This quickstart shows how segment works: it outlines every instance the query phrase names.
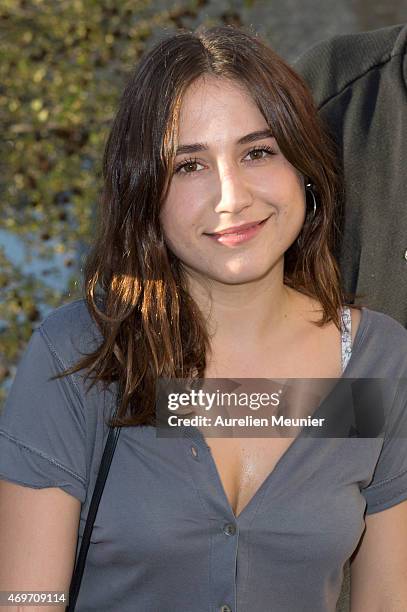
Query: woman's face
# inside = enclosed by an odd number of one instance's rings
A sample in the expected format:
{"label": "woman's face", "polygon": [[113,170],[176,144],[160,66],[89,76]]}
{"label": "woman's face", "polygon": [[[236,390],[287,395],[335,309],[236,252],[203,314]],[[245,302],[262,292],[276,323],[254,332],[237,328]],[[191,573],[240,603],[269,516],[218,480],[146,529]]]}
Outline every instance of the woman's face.
{"label": "woman's face", "polygon": [[[175,161],[175,172],[171,180],[168,194],[161,208],[160,219],[166,244],[180,260],[193,277],[200,277],[227,284],[238,284],[256,280],[282,269],[285,252],[296,239],[304,222],[305,212],[305,198],[303,178],[282,154],[263,116],[251,98],[239,84],[220,78],[206,76],[194,82],[188,89],[181,105],[178,138],[178,151]],[[251,224],[252,228],[241,234],[235,229],[221,238],[217,233],[242,224]]]}

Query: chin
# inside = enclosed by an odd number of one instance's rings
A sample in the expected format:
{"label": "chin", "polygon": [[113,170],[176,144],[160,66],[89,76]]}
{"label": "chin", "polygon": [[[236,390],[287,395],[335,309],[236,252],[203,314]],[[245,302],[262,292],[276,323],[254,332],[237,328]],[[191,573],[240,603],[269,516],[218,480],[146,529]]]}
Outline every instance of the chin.
{"label": "chin", "polygon": [[220,274],[218,269],[217,273],[212,275],[208,274],[208,277],[212,278],[216,281],[228,285],[237,285],[255,282],[264,278],[270,273],[270,267],[266,268],[262,268],[261,270],[254,271],[253,269],[249,270],[244,270],[232,272],[226,271]]}
{"label": "chin", "polygon": [[205,281],[218,283],[230,286],[256,282],[270,275],[282,260],[273,261],[265,266],[264,260],[256,262],[245,262],[241,265],[237,262],[233,265],[222,264],[220,261],[216,268],[213,260],[208,266],[202,267],[202,260],[200,266],[196,265],[197,262],[184,262],[184,268],[189,275],[193,278],[199,277]]}

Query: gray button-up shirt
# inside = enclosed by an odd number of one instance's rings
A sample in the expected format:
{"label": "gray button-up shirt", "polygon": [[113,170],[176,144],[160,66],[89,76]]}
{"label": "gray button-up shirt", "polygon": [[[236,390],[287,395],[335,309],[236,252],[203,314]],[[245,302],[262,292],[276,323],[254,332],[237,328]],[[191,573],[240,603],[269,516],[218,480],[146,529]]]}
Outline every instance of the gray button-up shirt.
{"label": "gray button-up shirt", "polygon": [[[179,437],[157,437],[155,428],[148,426],[123,428],[120,436],[97,515],[76,609],[80,612],[310,612],[334,612],[341,586],[344,564],[355,549],[364,530],[364,514],[378,512],[407,499],[407,439],[399,433],[406,430],[407,384],[398,384],[391,401],[393,421],[384,438],[312,438],[299,434],[240,514],[235,517],[227,498],[207,442],[198,429],[185,427]],[[82,536],[90,500],[108,431],[104,419],[114,406],[115,394],[96,385],[86,395],[82,373],[50,382],[47,378],[77,361],[80,351],[89,351],[100,337],[82,299],[53,310],[35,331],[21,361],[0,422],[0,477],[32,488],[59,487],[82,501],[79,540]],[[407,330],[387,316],[364,308],[352,352],[344,377],[399,378],[407,376]]]}

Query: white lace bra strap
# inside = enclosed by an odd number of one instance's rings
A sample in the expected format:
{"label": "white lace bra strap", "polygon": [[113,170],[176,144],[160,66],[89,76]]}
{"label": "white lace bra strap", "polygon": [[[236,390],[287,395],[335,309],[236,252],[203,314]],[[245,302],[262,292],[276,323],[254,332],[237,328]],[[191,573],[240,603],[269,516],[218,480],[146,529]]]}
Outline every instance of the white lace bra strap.
{"label": "white lace bra strap", "polygon": [[341,319],[342,323],[341,342],[341,355],[342,373],[345,369],[346,368],[352,353],[352,325],[351,312],[349,307],[344,307],[342,310]]}

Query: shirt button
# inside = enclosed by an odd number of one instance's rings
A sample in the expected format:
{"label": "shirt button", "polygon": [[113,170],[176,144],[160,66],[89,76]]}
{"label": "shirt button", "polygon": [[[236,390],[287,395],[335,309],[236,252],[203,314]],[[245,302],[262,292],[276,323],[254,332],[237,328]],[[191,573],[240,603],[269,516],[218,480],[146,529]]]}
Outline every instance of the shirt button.
{"label": "shirt button", "polygon": [[198,455],[198,451],[196,447],[195,446],[191,446],[191,451],[192,455],[196,458]]}
{"label": "shirt button", "polygon": [[404,258],[407,262],[407,248],[404,253]]}
{"label": "shirt button", "polygon": [[225,604],[221,606],[219,610],[221,611],[219,612],[232,612],[232,608],[229,605]]}
{"label": "shirt button", "polygon": [[223,532],[227,535],[232,536],[236,534],[236,527],[233,523],[229,523],[223,526]]}

